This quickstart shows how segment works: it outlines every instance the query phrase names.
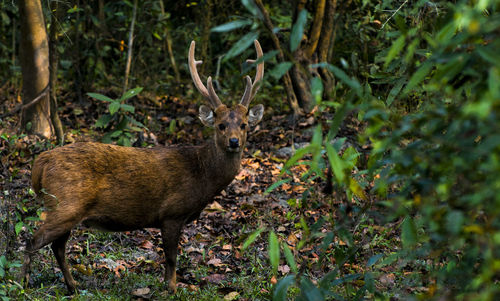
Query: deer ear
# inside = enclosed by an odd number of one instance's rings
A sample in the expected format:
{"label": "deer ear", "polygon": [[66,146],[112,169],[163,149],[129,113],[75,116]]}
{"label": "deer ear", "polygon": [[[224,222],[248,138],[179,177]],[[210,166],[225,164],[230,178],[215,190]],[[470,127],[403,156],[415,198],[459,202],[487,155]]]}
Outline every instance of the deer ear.
{"label": "deer ear", "polygon": [[199,117],[201,121],[205,126],[209,127],[213,127],[215,122],[215,117],[213,111],[208,107],[204,105],[201,105],[199,108]]}
{"label": "deer ear", "polygon": [[254,126],[255,125],[262,119],[264,110],[264,106],[262,104],[258,104],[250,109],[249,111],[249,115],[248,120],[250,125]]}

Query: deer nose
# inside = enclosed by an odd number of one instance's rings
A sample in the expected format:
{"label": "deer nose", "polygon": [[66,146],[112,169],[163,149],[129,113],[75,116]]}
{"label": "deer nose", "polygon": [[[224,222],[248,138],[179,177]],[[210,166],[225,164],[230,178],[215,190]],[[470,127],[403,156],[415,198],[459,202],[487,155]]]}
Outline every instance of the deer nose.
{"label": "deer nose", "polygon": [[238,148],[239,146],[239,139],[237,138],[230,138],[229,141],[229,146],[232,148]]}

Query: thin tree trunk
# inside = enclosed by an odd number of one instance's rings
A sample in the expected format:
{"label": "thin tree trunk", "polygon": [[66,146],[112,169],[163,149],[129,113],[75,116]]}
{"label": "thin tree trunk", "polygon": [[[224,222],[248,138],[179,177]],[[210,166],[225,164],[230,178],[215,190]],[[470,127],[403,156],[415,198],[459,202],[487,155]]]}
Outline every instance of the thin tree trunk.
{"label": "thin tree trunk", "polygon": [[[278,37],[273,33],[274,25],[273,25],[269,15],[262,2],[262,0],[255,0],[256,5],[258,6],[264,18],[264,23],[270,35],[274,45],[275,49],[279,51],[277,57],[279,62],[285,62],[284,54],[282,49]],[[290,75],[287,71],[282,78],[286,93],[287,93],[287,99],[295,115],[303,115],[303,112],[298,103],[297,98],[294,91],[293,86]]]}
{"label": "thin tree trunk", "polygon": [[201,45],[201,56],[204,63],[199,67],[201,70],[200,72],[204,73],[208,70],[211,70],[210,50],[209,46],[210,46],[209,40],[210,36],[211,22],[213,4],[212,0],[206,0],[204,5],[200,7],[202,18],[202,29],[200,47]]}
{"label": "thin tree trunk", "polygon": [[[83,96],[83,92],[82,94],[83,89],[82,84],[83,84],[83,80],[81,64],[81,58],[80,49],[81,51],[80,42],[80,29],[79,31],[81,21],[80,10],[77,10],[76,15],[77,13],[76,20],[74,27],[76,29],[74,30],[75,34],[75,41],[73,55],[74,60],[76,77],[75,84],[75,88],[80,105],[84,106]],[[80,8],[80,1],[78,0],[76,2],[76,6]]]}
{"label": "thin tree trunk", "polygon": [[[172,39],[170,34],[170,30],[168,26],[164,26],[165,36],[165,44],[174,73],[176,84],[180,83],[180,74],[178,69],[176,63],[172,48]],[[161,11],[162,18],[164,18],[165,14],[165,8],[164,10],[163,0],[159,0]]]}
{"label": "thin tree trunk", "polygon": [[21,25],[20,52],[20,58],[23,82],[23,106],[21,116],[21,126],[29,132],[43,137],[50,138],[53,133],[50,117],[50,100],[48,90],[50,73],[49,68],[49,48],[47,34],[41,4],[39,0],[20,0],[19,5]]}
{"label": "thin tree trunk", "polygon": [[50,3],[52,14],[52,23],[50,29],[49,45],[50,75],[50,111],[51,121],[53,125],[58,144],[62,145],[64,142],[64,133],[61,121],[60,121],[57,110],[57,82],[58,60],[59,57],[57,49],[58,38],[57,37],[57,29],[56,20],[59,19],[60,11],[58,8],[58,1],[51,1]]}
{"label": "thin tree trunk", "polygon": [[137,10],[137,0],[134,0],[133,12],[129,33],[128,48],[126,65],[125,74],[124,84],[122,93],[124,94],[127,90],[128,84],[128,80],[129,76],[132,57],[132,51],[134,36],[134,29]]}
{"label": "thin tree trunk", "polygon": [[[329,58],[328,56],[330,49],[333,49],[334,39],[334,21],[337,4],[337,0],[329,0],[326,4],[323,25],[321,31],[321,38],[318,45],[318,62],[329,62]],[[325,68],[319,68],[319,73],[323,81],[324,85],[324,91],[325,97],[328,97],[331,92],[332,92],[335,85],[335,80],[333,76],[329,70]]]}
{"label": "thin tree trunk", "polygon": [[323,18],[325,11],[326,0],[316,0],[315,13],[311,30],[304,54],[306,58],[311,59],[316,49],[320,39],[321,29],[322,31]]}

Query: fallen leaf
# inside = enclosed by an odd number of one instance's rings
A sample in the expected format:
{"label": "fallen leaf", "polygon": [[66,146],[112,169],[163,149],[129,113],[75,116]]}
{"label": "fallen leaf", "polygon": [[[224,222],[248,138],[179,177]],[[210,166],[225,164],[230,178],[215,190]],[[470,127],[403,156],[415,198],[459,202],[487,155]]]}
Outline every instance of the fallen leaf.
{"label": "fallen leaf", "polygon": [[277,280],[275,276],[272,276],[270,280],[270,283],[274,285],[277,283]]}
{"label": "fallen leaf", "polygon": [[210,283],[217,284],[225,280],[226,276],[223,274],[212,274],[203,278],[202,279]]}
{"label": "fallen leaf", "polygon": [[213,203],[206,207],[205,211],[225,211],[221,205],[216,201],[213,202]]}
{"label": "fallen leaf", "polygon": [[141,248],[146,249],[152,249],[154,246],[155,245],[148,240],[144,240],[140,245]]}
{"label": "fallen leaf", "polygon": [[235,291],[229,293],[224,296],[224,301],[231,301],[237,299],[239,297],[239,293]]}
{"label": "fallen leaf", "polygon": [[212,259],[207,262],[207,265],[212,265],[218,267],[222,265],[222,263],[221,259],[215,258]]}
{"label": "fallen leaf", "polygon": [[138,297],[148,298],[148,296],[147,296],[150,292],[151,290],[147,287],[143,288],[139,288],[131,292],[132,295]]}
{"label": "fallen leaf", "polygon": [[278,271],[285,275],[286,273],[287,275],[290,271],[290,267],[287,265],[281,265],[279,266],[278,267]]}

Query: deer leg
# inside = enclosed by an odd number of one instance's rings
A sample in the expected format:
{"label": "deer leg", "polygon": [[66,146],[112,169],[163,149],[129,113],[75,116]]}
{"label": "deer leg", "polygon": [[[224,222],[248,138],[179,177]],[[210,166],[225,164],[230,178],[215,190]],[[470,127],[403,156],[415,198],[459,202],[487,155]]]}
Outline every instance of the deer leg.
{"label": "deer leg", "polygon": [[65,256],[65,251],[66,243],[70,235],[70,231],[53,241],[51,247],[54,253],[55,257],[62,272],[63,273],[65,282],[68,289],[73,294],[76,288],[76,283],[72,276],[67,263]]}
{"label": "deer leg", "polygon": [[[32,239],[27,242],[26,250],[22,272],[25,279],[25,284],[27,285],[29,281],[30,265],[31,261],[31,257],[41,248],[65,236],[69,236],[71,230],[75,223],[69,221],[63,222],[59,222],[54,218],[47,220],[35,233],[32,238]],[[63,240],[66,241],[67,237]],[[57,254],[56,257],[57,260]],[[65,277],[66,280],[66,274]]]}
{"label": "deer leg", "polygon": [[170,291],[176,292],[176,261],[177,251],[180,235],[181,230],[184,222],[178,221],[164,221],[161,230],[163,243],[163,247],[165,255],[165,281],[168,282],[168,287]]}

